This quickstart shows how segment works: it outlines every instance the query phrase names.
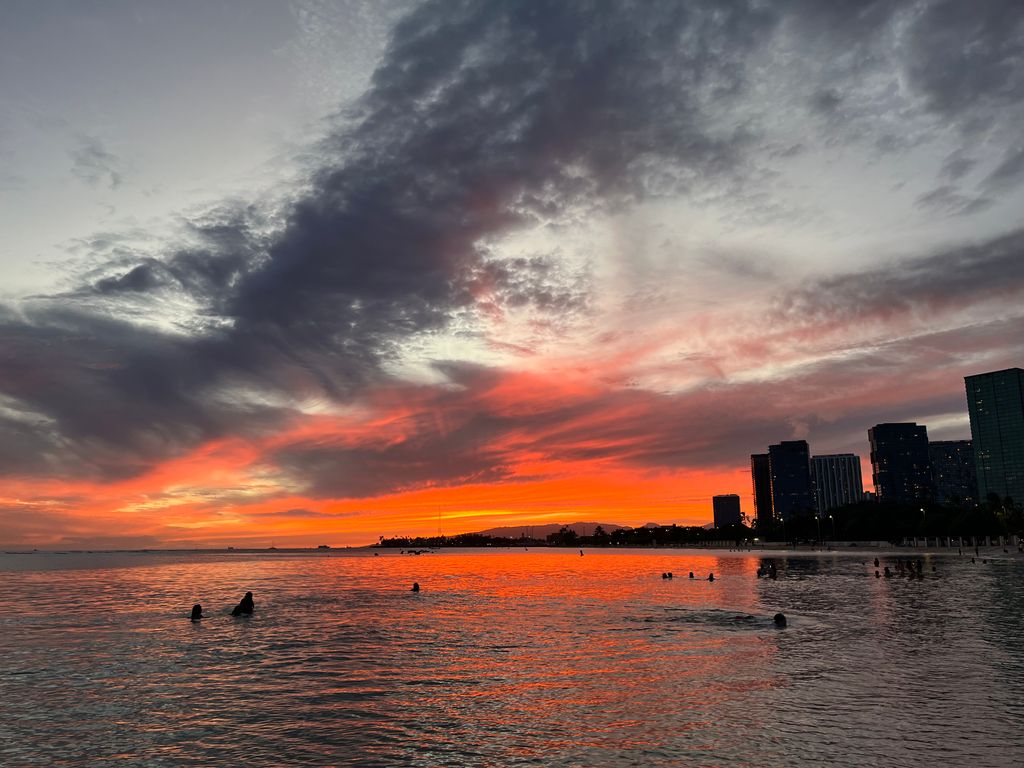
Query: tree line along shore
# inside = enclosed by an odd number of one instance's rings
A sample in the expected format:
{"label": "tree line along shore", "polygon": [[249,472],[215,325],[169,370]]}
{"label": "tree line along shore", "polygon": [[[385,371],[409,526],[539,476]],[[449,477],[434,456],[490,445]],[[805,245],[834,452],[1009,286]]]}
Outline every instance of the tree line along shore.
{"label": "tree line along shore", "polygon": [[581,535],[567,525],[541,539],[528,536],[506,537],[477,533],[408,537],[380,537],[375,547],[400,548],[548,546],[557,547],[681,547],[734,545],[740,547],[761,543],[822,544],[828,542],[887,542],[893,545],[915,539],[972,541],[997,539],[1008,540],[1024,536],[1024,512],[1013,500],[990,497],[985,503],[917,504],[912,505],[867,501],[836,508],[821,516],[810,514],[795,516],[785,521],[763,521],[751,527],[742,523],[716,528],[670,525],[618,529],[608,532],[598,525],[591,535]]}

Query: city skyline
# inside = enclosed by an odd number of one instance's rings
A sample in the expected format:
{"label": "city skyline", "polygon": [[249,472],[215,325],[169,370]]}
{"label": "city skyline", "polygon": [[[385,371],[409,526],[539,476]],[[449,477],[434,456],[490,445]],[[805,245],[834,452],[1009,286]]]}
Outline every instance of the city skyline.
{"label": "city skyline", "polygon": [[917,422],[937,441],[970,438],[963,377],[1024,362],[1024,155],[1018,133],[1024,110],[1018,11],[1011,2],[775,3],[610,3],[598,14],[585,2],[274,2],[170,3],[120,0],[99,4],[12,2],[0,39],[0,545],[67,548],[359,544],[387,536],[573,520],[703,524],[713,495],[736,492],[752,511],[749,457],[756,450],[794,440],[864,457],[864,433],[872,424]]}

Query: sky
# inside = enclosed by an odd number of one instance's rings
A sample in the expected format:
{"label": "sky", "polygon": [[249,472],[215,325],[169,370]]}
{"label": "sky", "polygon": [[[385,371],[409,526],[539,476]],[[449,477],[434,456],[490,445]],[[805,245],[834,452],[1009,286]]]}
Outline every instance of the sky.
{"label": "sky", "polygon": [[813,453],[867,453],[867,428],[887,420],[924,422],[932,439],[969,438],[963,376],[1024,364],[1024,12],[1016,0],[597,2],[571,0],[376,2],[208,0],[106,2],[7,0],[0,35],[0,546],[49,548],[361,545],[392,536],[583,520],[632,525],[710,522],[712,495],[737,492],[752,515],[749,456],[782,439],[807,439]]}

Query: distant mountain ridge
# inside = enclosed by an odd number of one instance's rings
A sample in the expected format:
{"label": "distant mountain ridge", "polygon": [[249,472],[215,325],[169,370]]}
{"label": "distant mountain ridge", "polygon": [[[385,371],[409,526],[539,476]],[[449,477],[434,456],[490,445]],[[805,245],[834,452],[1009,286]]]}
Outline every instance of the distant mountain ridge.
{"label": "distant mountain ridge", "polygon": [[607,534],[628,527],[615,524],[590,522],[576,522],[567,524],[559,523],[535,525],[528,524],[498,527],[476,532],[479,535],[507,538],[519,538],[523,537],[539,539],[544,539],[550,534],[559,532],[564,526],[570,529],[580,536],[591,536],[599,525]]}

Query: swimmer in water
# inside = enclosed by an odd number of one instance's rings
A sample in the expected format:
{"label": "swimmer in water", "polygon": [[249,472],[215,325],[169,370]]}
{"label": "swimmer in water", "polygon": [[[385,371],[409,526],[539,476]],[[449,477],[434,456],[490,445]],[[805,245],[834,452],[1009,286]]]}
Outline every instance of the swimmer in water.
{"label": "swimmer in water", "polygon": [[412,593],[413,592],[419,592],[420,590],[420,586],[418,582],[414,582],[411,588]]}
{"label": "swimmer in water", "polygon": [[191,621],[194,622],[200,621],[203,618],[202,613],[202,608],[201,604],[196,603],[193,607],[191,613]]}
{"label": "swimmer in water", "polygon": [[246,592],[246,594],[238,604],[232,611],[232,616],[247,615],[251,615],[254,610],[254,604],[252,592]]}
{"label": "swimmer in water", "polygon": [[712,583],[715,579],[713,572],[711,574],[710,572],[707,580]]}
{"label": "swimmer in water", "polygon": [[774,615],[773,620],[775,626],[779,628],[785,628],[787,625],[787,619],[783,613],[779,612]]}
{"label": "swimmer in water", "polygon": [[693,579],[695,578],[694,573],[695,572],[690,571],[689,574],[689,579]]}

